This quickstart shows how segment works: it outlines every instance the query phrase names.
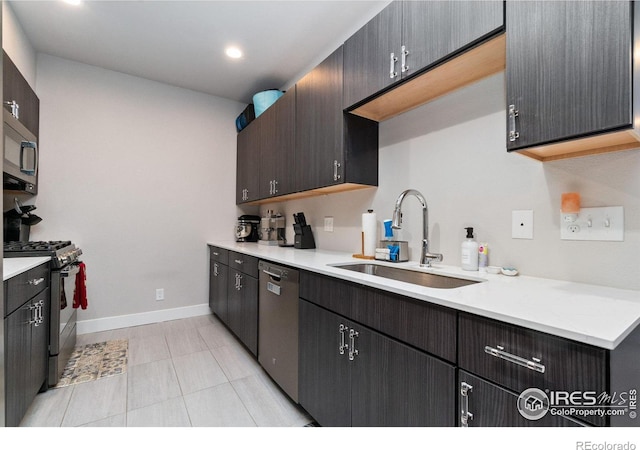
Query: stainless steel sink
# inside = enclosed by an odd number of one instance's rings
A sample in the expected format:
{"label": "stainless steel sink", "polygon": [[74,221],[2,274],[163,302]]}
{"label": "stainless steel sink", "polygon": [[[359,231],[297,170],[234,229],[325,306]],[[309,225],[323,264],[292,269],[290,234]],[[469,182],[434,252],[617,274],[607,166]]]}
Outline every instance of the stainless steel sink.
{"label": "stainless steel sink", "polygon": [[341,264],[332,266],[339,268],[376,276],[382,277],[432,288],[447,289],[457,288],[473,284],[479,283],[479,281],[465,279],[423,272],[368,263],[360,264]]}

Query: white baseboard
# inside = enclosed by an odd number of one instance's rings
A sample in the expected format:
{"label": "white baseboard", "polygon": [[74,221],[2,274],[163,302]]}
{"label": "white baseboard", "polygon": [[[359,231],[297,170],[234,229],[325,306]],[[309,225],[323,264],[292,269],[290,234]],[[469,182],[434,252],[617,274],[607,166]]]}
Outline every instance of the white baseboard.
{"label": "white baseboard", "polygon": [[211,314],[211,311],[208,304],[200,304],[191,306],[169,309],[159,310],[134,314],[79,321],[77,323],[77,334],[84,334],[123,328],[173,320]]}

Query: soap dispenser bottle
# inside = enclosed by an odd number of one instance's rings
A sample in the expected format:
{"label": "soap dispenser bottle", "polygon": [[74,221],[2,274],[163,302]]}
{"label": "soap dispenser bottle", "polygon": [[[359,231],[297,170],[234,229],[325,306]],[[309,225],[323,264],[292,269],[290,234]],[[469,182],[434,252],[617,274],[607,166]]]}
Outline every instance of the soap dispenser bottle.
{"label": "soap dispenser bottle", "polygon": [[473,227],[466,227],[467,234],[465,241],[462,242],[461,249],[461,266],[463,270],[476,271],[478,270],[478,261],[479,249],[478,244],[473,238]]}

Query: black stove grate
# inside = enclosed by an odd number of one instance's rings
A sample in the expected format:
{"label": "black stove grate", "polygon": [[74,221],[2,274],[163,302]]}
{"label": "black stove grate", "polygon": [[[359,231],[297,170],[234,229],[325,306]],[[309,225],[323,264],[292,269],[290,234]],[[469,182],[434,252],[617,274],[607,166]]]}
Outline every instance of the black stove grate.
{"label": "black stove grate", "polygon": [[26,252],[41,251],[44,253],[50,252],[54,253],[59,250],[71,245],[71,241],[12,241],[4,243],[4,252]]}

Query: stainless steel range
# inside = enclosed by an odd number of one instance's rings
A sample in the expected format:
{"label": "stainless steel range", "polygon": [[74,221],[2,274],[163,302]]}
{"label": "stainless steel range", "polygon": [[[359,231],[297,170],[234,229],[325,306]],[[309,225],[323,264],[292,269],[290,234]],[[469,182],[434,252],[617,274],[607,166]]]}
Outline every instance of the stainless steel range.
{"label": "stainless steel range", "polygon": [[4,258],[17,257],[51,256],[51,301],[49,331],[50,336],[49,351],[49,365],[48,386],[55,386],[58,382],[67,361],[75,346],[77,313],[73,306],[76,276],[79,272],[80,258],[82,250],[69,241],[16,241],[4,243]]}

